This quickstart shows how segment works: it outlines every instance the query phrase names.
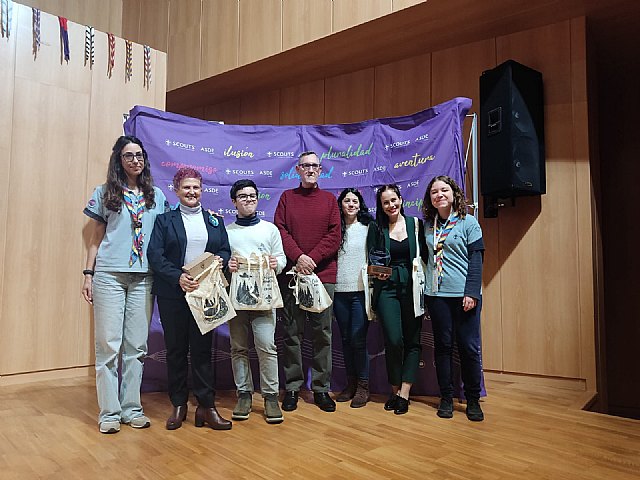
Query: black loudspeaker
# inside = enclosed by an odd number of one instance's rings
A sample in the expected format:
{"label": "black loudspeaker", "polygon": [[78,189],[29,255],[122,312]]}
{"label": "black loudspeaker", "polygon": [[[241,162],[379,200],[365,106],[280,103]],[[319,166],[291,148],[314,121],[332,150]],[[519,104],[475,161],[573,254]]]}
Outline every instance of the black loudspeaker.
{"label": "black loudspeaker", "polygon": [[521,196],[539,195],[546,193],[544,138],[543,86],[541,73],[512,60],[509,60],[493,69],[483,72],[480,78],[480,143],[481,165],[481,193],[495,205],[498,198],[513,198]]}

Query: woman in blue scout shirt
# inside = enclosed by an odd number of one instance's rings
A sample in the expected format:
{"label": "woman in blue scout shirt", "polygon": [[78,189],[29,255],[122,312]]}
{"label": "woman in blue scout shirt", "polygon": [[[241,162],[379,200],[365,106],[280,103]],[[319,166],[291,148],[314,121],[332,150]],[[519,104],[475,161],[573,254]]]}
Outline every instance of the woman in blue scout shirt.
{"label": "woman in blue scout shirt", "polygon": [[[123,422],[135,428],[147,428],[151,423],[143,412],[140,399],[143,364],[147,351],[147,337],[153,302],[151,293],[152,276],[146,256],[147,244],[157,215],[165,211],[166,199],[161,190],[154,187],[146,152],[140,140],[131,136],[121,136],[113,147],[108,169],[106,183],[96,188],[84,211],[91,219],[88,225],[89,241],[82,293],[85,300],[93,305],[95,325],[96,387],[99,406],[99,427],[101,433],[117,433]],[[122,376],[119,388],[118,371],[118,356],[122,351]]]}
{"label": "woman in blue scout shirt", "polygon": [[426,242],[428,246],[426,282],[426,301],[433,327],[436,370],[441,397],[437,415],[442,418],[451,418],[453,414],[452,352],[455,337],[461,362],[461,371],[467,405],[466,413],[469,420],[481,421],[485,418],[479,403],[481,387],[480,324],[482,264],[484,248],[481,227],[473,216],[467,215],[464,194],[454,180],[447,176],[437,176],[429,183],[424,196],[423,208]]}

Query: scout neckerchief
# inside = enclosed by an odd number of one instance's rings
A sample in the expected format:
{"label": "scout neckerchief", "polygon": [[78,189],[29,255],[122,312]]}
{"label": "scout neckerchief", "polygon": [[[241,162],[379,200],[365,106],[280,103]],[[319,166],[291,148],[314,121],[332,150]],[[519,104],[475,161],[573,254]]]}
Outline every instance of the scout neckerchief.
{"label": "scout neckerchief", "polygon": [[142,193],[138,194],[128,189],[123,189],[124,202],[131,216],[133,231],[133,239],[129,262],[130,267],[139,260],[141,265],[143,264],[143,246],[144,236],[142,233],[142,216],[144,212],[145,203],[144,198]]}
{"label": "scout neckerchief", "polygon": [[449,234],[456,224],[459,219],[458,215],[452,212],[444,224],[440,227],[438,219],[439,218],[438,213],[435,214],[434,221],[434,272],[432,284],[432,290],[434,293],[438,291],[442,281],[444,273],[443,269],[444,247],[444,243]]}

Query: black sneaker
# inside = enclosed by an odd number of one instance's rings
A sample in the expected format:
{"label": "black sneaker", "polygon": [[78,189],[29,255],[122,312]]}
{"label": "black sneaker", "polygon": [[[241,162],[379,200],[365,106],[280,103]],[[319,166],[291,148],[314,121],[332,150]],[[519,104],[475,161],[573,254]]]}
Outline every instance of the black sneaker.
{"label": "black sneaker", "polygon": [[450,398],[442,398],[439,406],[437,412],[437,416],[441,418],[452,418],[454,409],[453,404],[453,400]]}
{"label": "black sneaker", "polygon": [[282,410],[287,411],[292,411],[296,410],[298,401],[298,391],[287,391],[284,398],[282,402]]}
{"label": "black sneaker", "polygon": [[472,400],[467,400],[466,414],[468,419],[471,421],[484,421],[484,415],[482,410],[478,399],[474,399]]}

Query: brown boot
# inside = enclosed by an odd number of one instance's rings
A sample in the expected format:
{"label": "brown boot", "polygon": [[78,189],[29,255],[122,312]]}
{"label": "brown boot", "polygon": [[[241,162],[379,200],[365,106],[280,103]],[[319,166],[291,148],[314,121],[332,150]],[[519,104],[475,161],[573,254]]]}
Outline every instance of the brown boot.
{"label": "brown boot", "polygon": [[369,384],[368,380],[358,380],[355,394],[351,402],[350,407],[355,408],[359,408],[365,406],[370,399]]}
{"label": "brown boot", "polygon": [[187,416],[188,406],[186,405],[174,406],[172,412],[170,416],[166,422],[166,430],[175,430],[181,427]]}
{"label": "brown boot", "polygon": [[336,402],[345,402],[350,400],[354,397],[356,390],[356,377],[348,377],[348,381],[347,385],[344,389],[335,399]]}

